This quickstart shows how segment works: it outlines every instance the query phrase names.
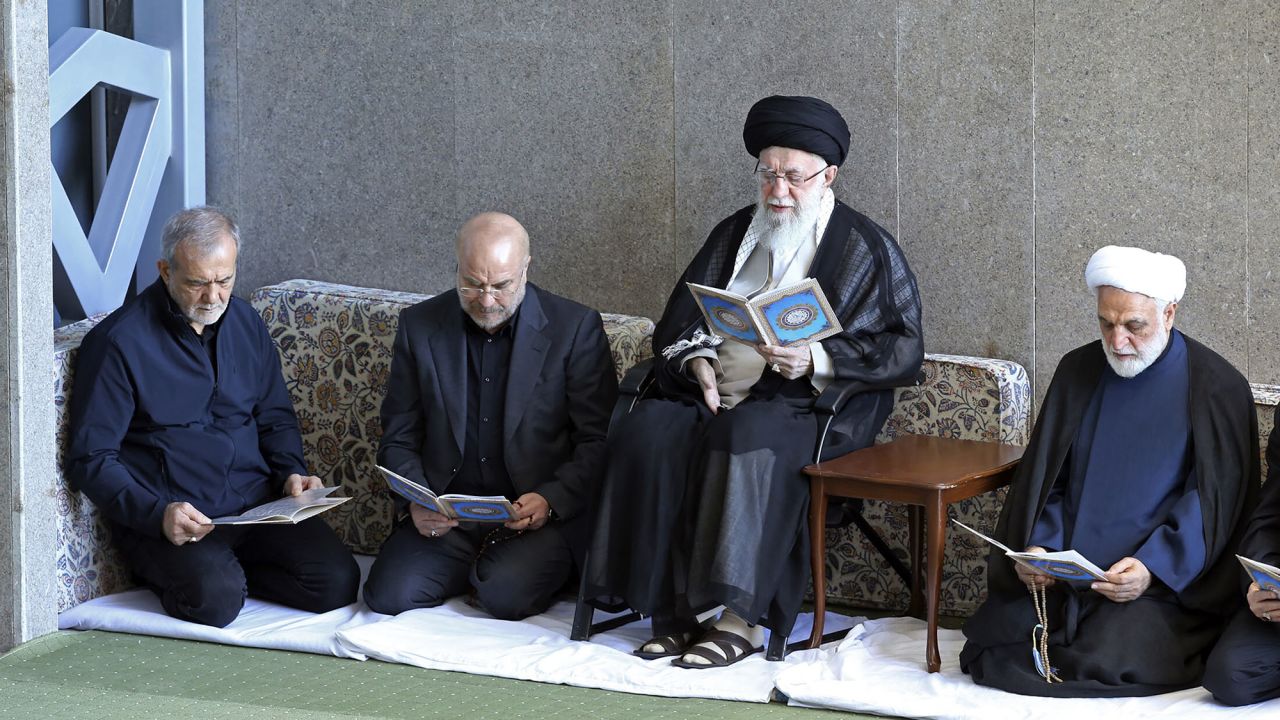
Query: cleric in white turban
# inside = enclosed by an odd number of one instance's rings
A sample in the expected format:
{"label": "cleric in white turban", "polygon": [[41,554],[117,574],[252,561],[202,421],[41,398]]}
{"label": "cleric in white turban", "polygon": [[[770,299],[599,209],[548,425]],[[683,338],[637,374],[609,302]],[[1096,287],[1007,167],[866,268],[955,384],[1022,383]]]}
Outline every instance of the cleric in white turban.
{"label": "cleric in white turban", "polygon": [[1240,538],[1245,510],[1253,506],[1259,482],[1259,457],[1252,395],[1246,380],[1222,357],[1174,328],[1175,314],[1186,287],[1186,267],[1177,258],[1136,248],[1108,246],[1093,254],[1084,275],[1094,293],[1102,346],[1092,341],[1063,356],[1054,375],[1029,443],[1004,504],[996,536],[1009,546],[1033,552],[1076,550],[1105,572],[1106,580],[1067,581],[1035,574],[994,552],[988,562],[989,597],[963,629],[968,640],[960,656],[962,669],[978,683],[1024,694],[1075,697],[1151,695],[1200,685],[1207,654],[1239,601],[1238,570],[1232,552]]}
{"label": "cleric in white turban", "polygon": [[1165,303],[1179,303],[1186,289],[1186,269],[1184,263],[1177,257],[1133,247],[1107,246],[1095,251],[1086,268],[1085,275],[1088,288],[1095,291],[1102,286],[1110,286],[1133,293],[1138,293]]}

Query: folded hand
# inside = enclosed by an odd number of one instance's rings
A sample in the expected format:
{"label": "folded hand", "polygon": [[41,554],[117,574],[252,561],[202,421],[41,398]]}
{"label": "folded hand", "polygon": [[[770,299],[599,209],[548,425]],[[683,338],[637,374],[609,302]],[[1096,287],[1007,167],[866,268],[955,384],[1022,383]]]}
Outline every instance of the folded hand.
{"label": "folded hand", "polygon": [[1106,572],[1109,582],[1093,582],[1090,587],[1114,602],[1129,602],[1142,595],[1150,585],[1152,578],[1150,572],[1142,562],[1135,558],[1125,557],[1118,561]]}

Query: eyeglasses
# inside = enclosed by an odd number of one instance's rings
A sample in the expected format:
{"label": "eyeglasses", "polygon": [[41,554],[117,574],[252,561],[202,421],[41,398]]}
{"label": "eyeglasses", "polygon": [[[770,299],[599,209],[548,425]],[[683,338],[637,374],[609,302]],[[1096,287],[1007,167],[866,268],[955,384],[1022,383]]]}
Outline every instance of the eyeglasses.
{"label": "eyeglasses", "polygon": [[515,285],[501,288],[481,288],[466,286],[459,286],[458,291],[463,297],[470,298],[477,298],[483,295],[489,295],[496,300],[500,298],[508,298],[515,294],[518,288]]}
{"label": "eyeglasses", "polygon": [[506,286],[484,288],[469,286],[465,286],[459,283],[458,288],[459,294],[468,299],[475,299],[487,294],[495,300],[509,298],[513,296],[519,289],[519,281],[524,277],[527,267],[518,277],[504,282]]}
{"label": "eyeglasses", "polygon": [[804,177],[801,173],[795,171],[791,171],[779,174],[768,168],[762,168],[758,161],[754,173],[763,185],[773,185],[777,180],[782,180],[791,187],[798,187],[808,182],[824,172],[830,165],[825,166],[821,169],[808,177]]}

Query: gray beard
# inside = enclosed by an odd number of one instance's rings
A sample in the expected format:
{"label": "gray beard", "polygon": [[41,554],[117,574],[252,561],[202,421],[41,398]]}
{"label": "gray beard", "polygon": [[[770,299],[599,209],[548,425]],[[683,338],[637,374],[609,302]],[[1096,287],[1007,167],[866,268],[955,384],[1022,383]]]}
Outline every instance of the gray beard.
{"label": "gray beard", "polygon": [[527,284],[522,283],[517,292],[508,302],[507,306],[503,307],[495,304],[489,312],[485,312],[478,307],[471,308],[459,292],[458,296],[460,307],[471,319],[477,326],[486,331],[491,331],[501,326],[511,318],[526,295]]}

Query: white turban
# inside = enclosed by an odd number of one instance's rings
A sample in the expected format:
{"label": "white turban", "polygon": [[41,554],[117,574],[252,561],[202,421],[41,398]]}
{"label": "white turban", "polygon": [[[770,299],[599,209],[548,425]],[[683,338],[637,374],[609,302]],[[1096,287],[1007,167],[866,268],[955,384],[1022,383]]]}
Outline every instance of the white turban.
{"label": "white turban", "polygon": [[1186,269],[1184,263],[1175,256],[1152,252],[1135,247],[1106,246],[1095,252],[1089,261],[1085,271],[1085,278],[1089,288],[1095,291],[1101,286],[1111,286],[1130,292],[1142,294],[1160,301],[1176,303],[1180,301],[1186,288]]}

